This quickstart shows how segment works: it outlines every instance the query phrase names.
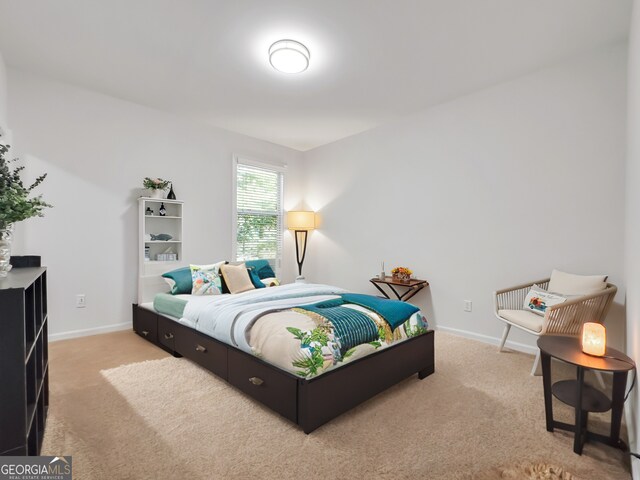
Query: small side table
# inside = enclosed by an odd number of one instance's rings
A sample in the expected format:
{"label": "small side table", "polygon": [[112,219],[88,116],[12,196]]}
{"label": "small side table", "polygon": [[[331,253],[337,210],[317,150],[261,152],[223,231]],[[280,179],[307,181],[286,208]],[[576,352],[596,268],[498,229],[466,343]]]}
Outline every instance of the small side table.
{"label": "small side table", "polygon": [[[626,445],[620,438],[620,430],[628,372],[635,367],[634,361],[623,353],[611,348],[606,348],[606,357],[596,357],[582,353],[579,339],[575,337],[551,336],[541,336],[537,342],[541,353],[546,421],[546,430],[553,433],[554,428],[574,432],[574,452],[581,455],[584,443],[588,440],[600,441],[616,448],[627,449]],[[611,399],[603,392],[584,382],[585,369],[613,372],[613,385]],[[610,436],[588,432],[588,412],[605,412],[611,409]],[[564,380],[551,384],[551,361],[552,357],[577,367],[577,380]],[[552,395],[575,409],[575,425],[568,424],[553,420]]]}
{"label": "small side table", "polygon": [[[411,279],[407,282],[403,282],[396,280],[390,276],[386,276],[384,280],[381,280],[377,277],[371,278],[370,281],[387,299],[391,298],[387,292],[380,285],[385,285],[394,293],[398,300],[403,301],[407,301],[411,298],[418,292],[430,284],[425,280]],[[403,293],[399,293],[394,287],[403,287],[406,289]]]}

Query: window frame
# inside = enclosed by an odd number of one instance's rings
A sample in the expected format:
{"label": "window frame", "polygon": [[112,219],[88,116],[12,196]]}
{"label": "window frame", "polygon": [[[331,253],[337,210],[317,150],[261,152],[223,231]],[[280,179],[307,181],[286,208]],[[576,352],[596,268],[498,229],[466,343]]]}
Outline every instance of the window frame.
{"label": "window frame", "polygon": [[232,167],[232,226],[231,230],[232,248],[231,257],[237,262],[237,241],[238,219],[237,190],[237,171],[238,165],[244,165],[263,169],[275,172],[281,175],[280,201],[279,218],[279,233],[281,236],[281,244],[275,260],[275,274],[280,277],[284,247],[284,202],[286,186],[286,178],[287,164],[283,163],[269,162],[242,155],[233,154]]}

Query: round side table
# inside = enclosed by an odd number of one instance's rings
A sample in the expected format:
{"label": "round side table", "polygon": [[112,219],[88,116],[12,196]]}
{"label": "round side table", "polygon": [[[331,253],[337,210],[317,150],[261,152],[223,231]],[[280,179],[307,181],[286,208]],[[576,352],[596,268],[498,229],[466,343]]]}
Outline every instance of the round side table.
{"label": "round side table", "polygon": [[[555,428],[574,432],[574,453],[582,454],[583,445],[588,440],[599,441],[618,448],[626,449],[626,445],[620,438],[620,430],[628,372],[635,368],[635,363],[626,354],[608,347],[604,357],[591,356],[582,352],[579,338],[574,337],[554,336],[541,336],[537,342],[541,355],[547,432],[553,432]],[[613,372],[613,384],[611,398],[596,388],[584,382],[584,373],[586,369]],[[611,423],[609,436],[588,432],[588,412],[605,412],[611,409]],[[577,380],[564,380],[551,384],[551,357],[577,367]],[[553,420],[552,395],[564,403],[575,408],[575,425],[568,424]]]}

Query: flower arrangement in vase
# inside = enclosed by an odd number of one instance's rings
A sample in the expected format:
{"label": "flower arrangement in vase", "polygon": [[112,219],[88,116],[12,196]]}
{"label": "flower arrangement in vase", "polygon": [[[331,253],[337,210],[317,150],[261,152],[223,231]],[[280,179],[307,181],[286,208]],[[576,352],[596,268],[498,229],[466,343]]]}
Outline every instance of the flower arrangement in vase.
{"label": "flower arrangement in vase", "polygon": [[143,181],[143,187],[149,191],[149,197],[152,198],[162,199],[165,191],[169,186],[171,182],[168,180],[164,180],[160,178],[155,178],[145,177]]}
{"label": "flower arrangement in vase", "polygon": [[28,188],[23,184],[21,176],[24,166],[11,169],[9,164],[17,160],[6,160],[5,155],[9,152],[10,146],[0,143],[0,277],[6,276],[11,269],[10,259],[14,224],[33,217],[42,217],[44,209],[52,206],[43,200],[41,195],[30,197],[32,190],[41,184],[45,178],[46,174],[39,176]]}
{"label": "flower arrangement in vase", "polygon": [[391,270],[393,280],[404,282],[409,282],[411,277],[413,273],[409,268],[403,267],[396,267]]}

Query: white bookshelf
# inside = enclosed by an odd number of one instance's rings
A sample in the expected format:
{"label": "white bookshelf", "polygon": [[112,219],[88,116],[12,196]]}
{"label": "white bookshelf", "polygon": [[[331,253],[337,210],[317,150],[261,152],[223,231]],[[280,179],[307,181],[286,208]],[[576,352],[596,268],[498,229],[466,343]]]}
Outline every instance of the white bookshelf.
{"label": "white bookshelf", "polygon": [[[139,204],[139,236],[138,245],[139,268],[138,297],[140,303],[145,296],[143,289],[147,288],[150,284],[148,277],[157,277],[160,282],[159,275],[183,265],[183,202],[178,200],[160,199],[141,197],[137,200]],[[157,260],[157,256],[163,253],[176,253],[176,261]],[[150,234],[167,234],[171,236],[171,240],[149,240]],[[166,210],[166,216],[159,216],[159,210],[163,202]],[[153,211],[153,215],[146,215],[147,207]],[[149,260],[145,256],[145,249],[149,248]]]}

